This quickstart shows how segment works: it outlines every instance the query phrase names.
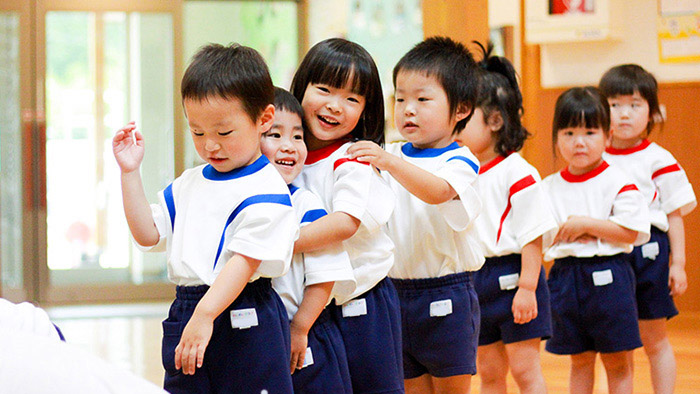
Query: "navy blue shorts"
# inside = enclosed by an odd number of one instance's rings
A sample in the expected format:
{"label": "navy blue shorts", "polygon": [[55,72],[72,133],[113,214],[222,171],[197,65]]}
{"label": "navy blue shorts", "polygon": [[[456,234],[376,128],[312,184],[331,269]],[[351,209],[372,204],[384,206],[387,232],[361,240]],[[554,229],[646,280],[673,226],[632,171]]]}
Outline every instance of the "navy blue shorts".
{"label": "navy blue shorts", "polygon": [[[186,375],[175,369],[174,359],[175,349],[180,340],[182,332],[192,315],[197,304],[209,287],[204,285],[188,287],[178,286],[176,298],[171,306],[168,318],[163,323],[162,359],[165,370],[164,388],[171,393],[242,393],[259,394],[264,390],[270,393],[293,393],[292,382],[289,369],[290,351],[290,335],[287,315],[281,299],[271,287],[270,278],[261,278],[247,285],[233,303],[219,316],[215,319],[211,339],[206,349],[202,368],[198,368],[194,375]],[[255,308],[259,325],[244,329],[232,328],[230,310]]]}
{"label": "navy blue shorts", "polygon": [[506,344],[537,338],[548,339],[551,335],[552,329],[549,292],[543,266],[541,269],[535,294],[536,295],[538,314],[536,318],[525,324],[515,324],[512,309],[513,299],[518,289],[502,290],[498,278],[506,275],[519,274],[521,270],[521,254],[512,254],[510,255],[486,258],[486,262],[479,271],[474,273],[474,286],[478,296],[481,315],[481,322],[479,338],[479,346],[486,345],[501,341]]}
{"label": "navy blue shorts", "polygon": [[401,313],[397,293],[391,281],[385,278],[370,290],[351,301],[344,304],[346,306],[352,302],[361,303],[366,307],[366,313],[356,316],[349,316],[343,317],[343,306],[334,305],[330,306],[333,318],[339,327],[345,346],[353,389],[353,393],[404,393],[403,370],[401,347]]}
{"label": "navy blue shorts", "polygon": [[636,294],[639,319],[647,320],[651,319],[670,318],[677,315],[678,311],[671,296],[668,283],[669,279],[669,256],[670,250],[668,234],[652,226],[650,240],[647,244],[635,247],[630,256],[636,279]]}
{"label": "navy blue shorts", "polygon": [[[408,280],[392,279],[398,291],[401,304],[403,343],[403,362],[405,379],[415,378],[427,374],[437,377],[446,377],[476,373],[476,356],[480,318],[478,299],[473,285],[471,271],[435,278]],[[445,307],[445,302],[449,304],[449,308]]]}
{"label": "navy blue shorts", "polygon": [[626,255],[619,254],[614,256],[598,256],[590,258],[569,257],[557,260],[550,271],[548,283],[550,291],[553,327],[552,337],[546,342],[546,351],[557,354],[576,354],[587,351],[606,353],[632,350],[642,346],[637,317],[634,274]]}
{"label": "navy blue shorts", "polygon": [[[352,394],[352,388],[346,353],[342,337],[339,330],[328,309],[324,309],[311,328],[308,335],[308,346],[311,350],[311,355],[313,359],[313,363],[295,371],[292,375],[292,379],[295,393],[314,394],[326,394],[330,393],[345,394]],[[306,359],[305,364],[310,360]]]}

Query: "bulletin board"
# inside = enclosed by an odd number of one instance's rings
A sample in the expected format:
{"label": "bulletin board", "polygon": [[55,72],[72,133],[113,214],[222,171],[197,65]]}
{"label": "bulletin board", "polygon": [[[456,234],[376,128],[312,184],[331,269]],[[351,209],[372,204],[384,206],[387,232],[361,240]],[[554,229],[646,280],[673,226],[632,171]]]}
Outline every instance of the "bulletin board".
{"label": "bulletin board", "polygon": [[659,56],[660,63],[691,63],[700,62],[700,0],[659,0],[658,34]]}

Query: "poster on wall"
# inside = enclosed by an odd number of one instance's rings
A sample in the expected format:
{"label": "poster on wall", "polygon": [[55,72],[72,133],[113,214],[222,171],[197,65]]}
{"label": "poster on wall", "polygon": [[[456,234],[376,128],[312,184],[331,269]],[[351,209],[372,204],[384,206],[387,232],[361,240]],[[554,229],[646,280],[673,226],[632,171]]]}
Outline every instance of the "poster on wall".
{"label": "poster on wall", "polygon": [[660,63],[691,63],[700,62],[700,0],[659,0],[658,35],[659,57]]}
{"label": "poster on wall", "polygon": [[594,0],[549,0],[549,14],[552,15],[572,14],[581,13],[595,13]]}

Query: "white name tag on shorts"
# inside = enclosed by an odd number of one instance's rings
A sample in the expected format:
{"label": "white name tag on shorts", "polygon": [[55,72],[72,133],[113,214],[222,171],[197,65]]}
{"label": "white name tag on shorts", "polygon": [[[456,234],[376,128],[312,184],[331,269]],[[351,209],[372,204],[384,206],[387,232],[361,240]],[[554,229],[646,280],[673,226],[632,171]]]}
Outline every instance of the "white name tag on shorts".
{"label": "white name tag on shorts", "polygon": [[514,274],[504,275],[499,277],[499,284],[501,290],[512,290],[518,287],[519,277],[519,273],[512,273]]}
{"label": "white name tag on shorts", "polygon": [[256,310],[252,308],[245,309],[231,310],[230,314],[231,316],[231,324],[234,329],[247,329],[254,326],[258,326],[258,320]]}
{"label": "white name tag on shorts", "polygon": [[613,276],[611,270],[607,269],[602,271],[596,271],[592,273],[593,282],[595,286],[604,286],[613,283]]}
{"label": "white name tag on shorts", "polygon": [[359,299],[356,299],[348,302],[342,306],[342,313],[343,317],[353,317],[365,315],[367,314],[366,300],[363,298]]}
{"label": "white name tag on shorts", "polygon": [[439,317],[446,316],[452,313],[452,302],[450,298],[445,300],[435,301],[430,304],[430,317]]}
{"label": "white name tag on shorts", "polygon": [[304,361],[302,368],[304,368],[314,363],[312,351],[310,347],[307,347],[306,349]]}
{"label": "white name tag on shorts", "polygon": [[644,244],[641,248],[643,257],[648,259],[655,260],[659,253],[659,244],[656,242],[649,242],[651,243]]}

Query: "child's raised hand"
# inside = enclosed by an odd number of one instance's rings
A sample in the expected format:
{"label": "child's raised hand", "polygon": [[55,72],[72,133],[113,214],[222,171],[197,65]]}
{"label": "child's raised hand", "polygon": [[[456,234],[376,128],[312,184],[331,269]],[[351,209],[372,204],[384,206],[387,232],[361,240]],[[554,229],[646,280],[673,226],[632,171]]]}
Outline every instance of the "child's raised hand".
{"label": "child's raised hand", "polygon": [[213,329],[213,321],[199,317],[195,312],[187,324],[184,330],[180,341],[175,350],[175,365],[176,369],[182,368],[182,372],[186,375],[193,375],[197,368],[201,368],[203,364],[203,360],[206,348],[211,337]]}
{"label": "child's raised hand", "polygon": [[683,294],[687,289],[687,276],[684,268],[673,264],[670,265],[669,272],[669,280],[670,296],[679,296]]}
{"label": "child's raised hand", "polygon": [[138,170],[144,155],[144,143],[142,134],[136,129],[135,122],[131,121],[125,126],[118,130],[113,139],[113,153],[122,172],[126,173]]}
{"label": "child's raised hand", "polygon": [[308,343],[308,333],[301,329],[296,328],[293,324],[290,325],[291,345],[291,350],[290,373],[294,374],[294,371],[303,367]]}
{"label": "child's raised hand", "polygon": [[348,149],[347,153],[351,155],[351,159],[356,159],[361,162],[367,162],[381,170],[385,170],[390,166],[391,160],[395,158],[395,156],[387,152],[374,142],[370,141],[357,141]]}
{"label": "child's raised hand", "polygon": [[512,311],[514,318],[514,322],[517,324],[525,324],[536,318],[538,314],[536,294],[535,291],[519,287],[514,297],[512,305]]}

